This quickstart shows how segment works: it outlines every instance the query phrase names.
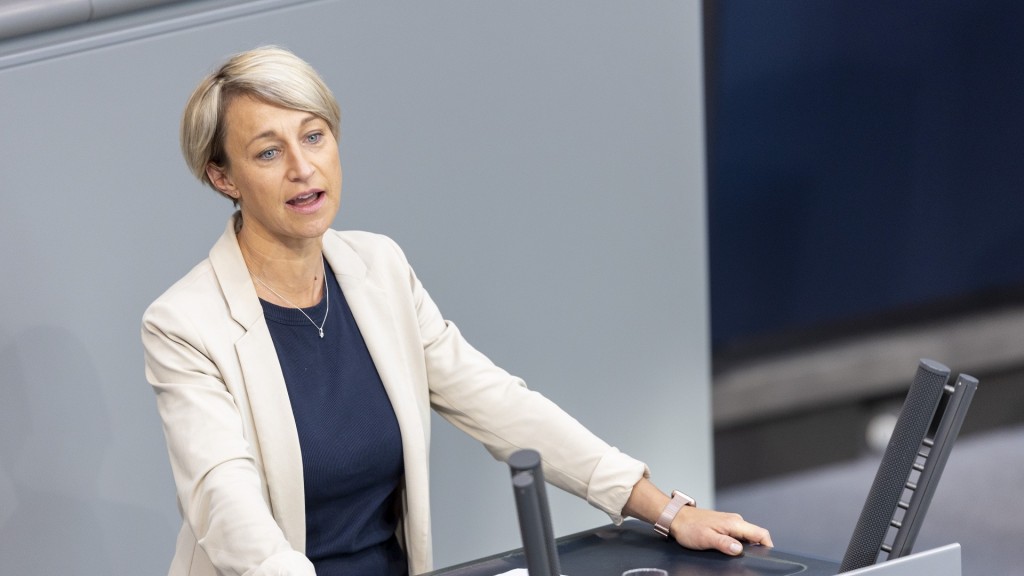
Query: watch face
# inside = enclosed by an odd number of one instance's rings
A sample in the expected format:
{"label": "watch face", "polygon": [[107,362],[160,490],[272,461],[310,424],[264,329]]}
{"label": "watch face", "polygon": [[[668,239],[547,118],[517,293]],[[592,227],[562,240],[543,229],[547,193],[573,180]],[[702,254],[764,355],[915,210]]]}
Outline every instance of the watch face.
{"label": "watch face", "polygon": [[696,507],[695,500],[689,496],[675,489],[672,494],[673,499],[677,497],[681,498],[685,503],[682,505],[687,505]]}

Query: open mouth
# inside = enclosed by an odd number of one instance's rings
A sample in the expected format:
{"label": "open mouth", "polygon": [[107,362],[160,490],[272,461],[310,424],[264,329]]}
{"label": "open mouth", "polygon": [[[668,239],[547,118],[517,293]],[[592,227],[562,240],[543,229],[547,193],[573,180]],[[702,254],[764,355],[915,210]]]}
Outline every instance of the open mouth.
{"label": "open mouth", "polygon": [[312,192],[305,193],[295,197],[287,201],[287,204],[298,207],[310,205],[315,203],[323,196],[324,192],[322,191],[310,191]]}

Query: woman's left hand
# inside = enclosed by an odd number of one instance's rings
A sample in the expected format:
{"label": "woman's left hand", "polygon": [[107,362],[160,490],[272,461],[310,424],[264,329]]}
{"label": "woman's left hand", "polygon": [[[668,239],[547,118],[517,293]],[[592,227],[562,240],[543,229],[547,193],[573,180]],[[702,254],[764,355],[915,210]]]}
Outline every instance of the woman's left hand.
{"label": "woman's left hand", "polygon": [[684,506],[675,517],[670,528],[670,535],[680,544],[688,548],[699,550],[714,549],[729,555],[737,555],[743,552],[742,542],[773,546],[768,530],[745,521],[739,514],[722,512],[706,509]]}
{"label": "woman's left hand", "polygon": [[[746,521],[738,514],[722,512],[690,506],[683,506],[673,520],[669,531],[671,537],[684,547],[697,550],[713,549],[734,556],[742,553],[742,542],[774,546],[768,530]],[[669,501],[669,497],[644,477],[635,485],[622,513],[654,524]]]}

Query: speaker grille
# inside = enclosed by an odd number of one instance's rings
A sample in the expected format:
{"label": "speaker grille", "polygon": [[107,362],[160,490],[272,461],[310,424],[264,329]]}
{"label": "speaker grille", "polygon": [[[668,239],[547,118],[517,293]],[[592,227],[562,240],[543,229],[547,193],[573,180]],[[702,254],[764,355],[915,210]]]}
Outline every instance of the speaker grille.
{"label": "speaker grille", "polygon": [[927,434],[951,371],[938,362],[924,359],[920,361],[914,380],[908,393],[859,518],[840,568],[844,572],[875,564],[920,450]]}

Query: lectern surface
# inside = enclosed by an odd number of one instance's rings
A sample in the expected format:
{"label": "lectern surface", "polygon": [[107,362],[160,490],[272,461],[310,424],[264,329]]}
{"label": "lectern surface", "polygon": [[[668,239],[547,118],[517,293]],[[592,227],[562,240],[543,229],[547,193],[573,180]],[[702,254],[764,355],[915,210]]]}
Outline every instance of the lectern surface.
{"label": "lectern surface", "polygon": [[[805,576],[832,576],[838,572],[839,563],[758,546],[748,546],[742,557],[730,557],[714,551],[692,551],[657,536],[648,525],[631,519],[618,527],[609,525],[561,538],[557,541],[562,573],[568,576],[620,576],[625,570],[641,567],[651,567],[665,569],[670,576],[780,576],[794,574]],[[518,568],[526,568],[526,561],[521,549],[432,572],[428,576],[494,576]]]}

